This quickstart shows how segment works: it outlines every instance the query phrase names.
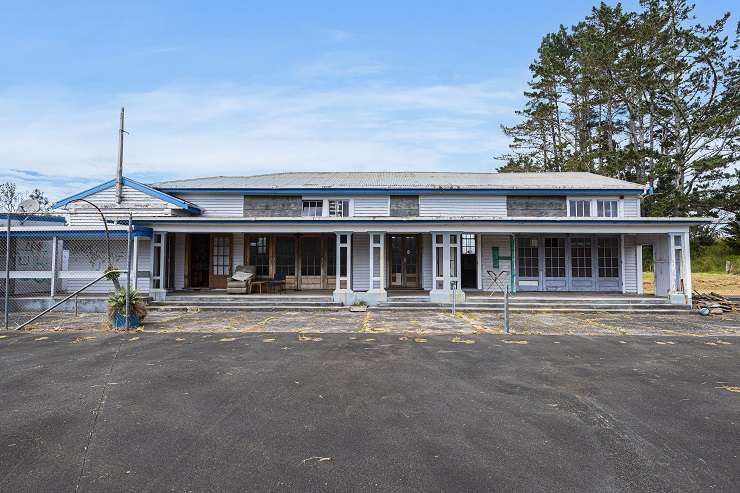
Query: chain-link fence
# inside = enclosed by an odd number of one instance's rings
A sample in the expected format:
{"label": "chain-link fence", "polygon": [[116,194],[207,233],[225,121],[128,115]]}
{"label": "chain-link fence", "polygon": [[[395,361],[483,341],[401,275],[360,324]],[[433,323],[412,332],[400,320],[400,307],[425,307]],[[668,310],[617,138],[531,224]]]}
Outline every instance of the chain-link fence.
{"label": "chain-link fence", "polygon": [[105,312],[106,297],[117,288],[127,286],[127,270],[132,248],[127,225],[113,224],[107,230],[96,227],[76,227],[66,226],[62,219],[51,216],[13,214],[8,228],[8,217],[4,215],[0,245],[0,312],[2,316],[0,328],[15,328],[60,302],[55,310],[73,313],[94,311]]}

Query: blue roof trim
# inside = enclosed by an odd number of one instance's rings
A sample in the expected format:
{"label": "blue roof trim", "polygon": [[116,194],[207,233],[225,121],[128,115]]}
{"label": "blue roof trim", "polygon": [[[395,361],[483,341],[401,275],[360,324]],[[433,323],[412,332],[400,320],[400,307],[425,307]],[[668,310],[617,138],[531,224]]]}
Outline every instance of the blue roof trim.
{"label": "blue roof trim", "polygon": [[231,220],[217,219],[205,220],[174,218],[159,218],[154,222],[158,223],[215,224],[272,224],[276,225],[283,224],[333,224],[337,225],[346,224],[403,224],[444,222],[451,223],[489,223],[516,224],[520,223],[565,224],[673,224],[677,225],[694,224],[709,224],[713,220],[707,219],[680,218],[681,220],[666,221],[646,219],[596,219],[592,220],[578,219],[566,219],[559,221],[540,219],[500,219],[442,218],[428,217],[430,218],[398,219],[384,219],[380,218],[370,219],[316,219],[308,220],[290,219],[284,220],[262,219],[237,219]]}
{"label": "blue roof trim", "polygon": [[[65,222],[65,218],[60,216],[40,215],[30,215],[18,213],[11,213],[10,216],[11,220],[17,220],[39,222],[48,222],[64,224]],[[0,213],[0,220],[7,220],[8,214],[6,213]]]}
{"label": "blue roof trim", "polygon": [[[100,230],[78,230],[74,231],[70,230],[66,231],[62,230],[52,231],[11,231],[11,237],[33,238],[68,237],[89,237],[104,238],[106,235],[104,228]],[[135,227],[132,232],[132,237],[151,237],[153,233],[152,228],[145,228]],[[129,232],[125,231],[119,230],[109,231],[110,238],[126,238]]]}
{"label": "blue roof trim", "polygon": [[367,195],[388,194],[393,195],[454,193],[458,194],[493,195],[639,195],[643,193],[643,188],[625,189],[607,189],[603,188],[595,189],[500,189],[425,188],[291,188],[162,188],[161,191],[180,193],[189,192],[234,193],[260,195]]}
{"label": "blue roof trim", "polygon": [[[191,203],[126,177],[123,177],[122,182],[124,186],[128,186],[146,194],[196,214],[200,214],[203,210]],[[53,204],[51,208],[60,208],[76,200],[84,198],[101,191],[109,188],[115,185],[117,180],[113,179],[72,196],[63,199]]]}

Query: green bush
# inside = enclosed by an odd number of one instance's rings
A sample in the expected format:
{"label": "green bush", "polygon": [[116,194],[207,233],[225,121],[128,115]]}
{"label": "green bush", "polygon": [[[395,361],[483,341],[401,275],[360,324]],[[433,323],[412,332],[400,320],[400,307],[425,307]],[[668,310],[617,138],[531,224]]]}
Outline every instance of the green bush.
{"label": "green bush", "polygon": [[728,260],[734,264],[733,272],[740,273],[740,255],[733,255],[729,245],[722,241],[719,241],[711,245],[703,247],[698,253],[692,253],[692,271],[697,272],[725,272],[726,267],[725,265]]}

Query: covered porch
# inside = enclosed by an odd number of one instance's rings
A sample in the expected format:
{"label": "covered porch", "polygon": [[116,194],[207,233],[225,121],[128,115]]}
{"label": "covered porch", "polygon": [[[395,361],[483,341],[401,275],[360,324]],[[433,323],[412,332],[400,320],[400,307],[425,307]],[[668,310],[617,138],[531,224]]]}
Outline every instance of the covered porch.
{"label": "covered porch", "polygon": [[[437,303],[465,302],[466,297],[488,296],[491,291],[518,293],[560,293],[642,295],[642,246],[651,246],[656,281],[655,296],[666,298],[677,304],[691,304],[691,281],[688,231],[631,233],[613,232],[604,229],[569,233],[520,231],[506,233],[479,231],[472,228],[463,231],[380,231],[349,229],[344,231],[268,232],[155,232],[152,243],[152,296],[159,299],[174,294],[221,292],[237,266],[254,266],[256,284],[278,278],[284,280],[287,293],[330,293],[334,300],[345,305],[362,302],[372,305],[385,302],[390,297],[422,297]],[[251,296],[272,293],[261,288],[253,290]]]}

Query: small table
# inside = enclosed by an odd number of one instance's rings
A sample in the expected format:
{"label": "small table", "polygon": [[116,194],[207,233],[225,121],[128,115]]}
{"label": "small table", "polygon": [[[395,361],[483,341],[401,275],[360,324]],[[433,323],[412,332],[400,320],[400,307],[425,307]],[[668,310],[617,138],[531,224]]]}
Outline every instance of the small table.
{"label": "small table", "polygon": [[257,286],[259,287],[259,292],[261,295],[263,291],[262,290],[263,286],[264,286],[268,284],[268,281],[252,281],[251,286],[252,284],[252,289]]}

